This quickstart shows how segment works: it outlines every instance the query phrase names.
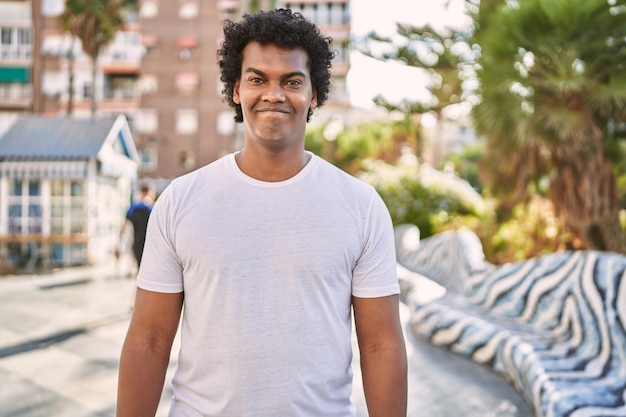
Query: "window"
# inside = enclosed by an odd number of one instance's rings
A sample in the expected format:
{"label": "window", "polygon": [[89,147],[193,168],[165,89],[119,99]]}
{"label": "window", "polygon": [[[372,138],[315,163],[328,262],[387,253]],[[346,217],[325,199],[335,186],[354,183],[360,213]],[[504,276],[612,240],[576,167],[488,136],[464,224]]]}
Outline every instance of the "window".
{"label": "window", "polygon": [[12,38],[13,30],[10,28],[4,27],[0,29],[0,44],[5,45],[10,45],[12,42]]}
{"label": "window", "polygon": [[17,30],[18,40],[18,44],[21,45],[31,45],[32,43],[32,33],[31,29],[25,28],[20,28]]}
{"label": "window", "polygon": [[331,25],[343,25],[347,23],[347,9],[345,3],[328,3],[329,12],[330,18],[328,23]]}
{"label": "window", "polygon": [[193,134],[197,132],[198,128],[198,111],[195,109],[182,109],[177,111],[176,116],[176,132],[180,134]]}
{"label": "window", "polygon": [[9,185],[9,233],[14,234],[42,234],[42,215],[41,186],[39,180],[12,180]]}
{"label": "window", "polygon": [[152,139],[144,148],[138,150],[140,158],[141,164],[141,169],[145,171],[155,170],[157,167],[158,157],[158,153],[156,144],[156,140]]}
{"label": "window", "polygon": [[71,196],[74,197],[79,197],[83,196],[84,193],[83,188],[83,182],[74,181],[72,182],[71,183]]}
{"label": "window", "polygon": [[229,18],[233,17],[236,13],[239,7],[239,1],[235,0],[218,0],[217,4],[217,8],[221,15],[221,19]]}
{"label": "window", "polygon": [[22,195],[23,183],[21,180],[13,180],[11,184],[10,191],[10,195],[13,196],[20,196]]}
{"label": "window", "polygon": [[190,170],[194,168],[195,164],[195,159],[192,152],[190,151],[185,151],[180,153],[180,163],[183,169],[188,170]]}
{"label": "window", "polygon": [[225,136],[232,135],[235,129],[235,124],[233,115],[233,111],[223,111],[218,114],[217,121],[217,130],[220,134]]}
{"label": "window", "polygon": [[188,1],[183,1],[179,8],[179,17],[182,19],[192,19],[198,16],[199,10],[198,0],[186,0]]}
{"label": "window", "polygon": [[138,114],[135,126],[138,132],[143,133],[153,133],[157,132],[158,128],[158,111],[155,109],[142,109]]}
{"label": "window", "polygon": [[157,16],[158,12],[158,0],[142,0],[140,3],[139,16],[144,19],[153,18]]}
{"label": "window", "polygon": [[199,83],[199,74],[196,72],[182,72],[177,74],[175,81],[176,87],[177,90],[182,93],[191,93],[196,91]]}
{"label": "window", "polygon": [[82,233],[86,232],[86,223],[87,219],[86,212],[84,185],[82,181],[70,181],[59,179],[53,179],[50,184],[50,234],[57,234]]}
{"label": "window", "polygon": [[10,83],[0,82],[0,99],[15,100],[19,100],[28,99],[32,97],[32,87],[30,84],[18,83]]}
{"label": "window", "polygon": [[130,75],[126,74],[105,74],[104,81],[104,97],[107,99],[124,100],[139,98],[137,76],[133,74]]}
{"label": "window", "polygon": [[141,42],[145,49],[145,53],[148,54],[153,54],[157,51],[158,45],[158,39],[156,35],[144,34],[142,34],[141,41]]}
{"label": "window", "polygon": [[82,181],[72,181],[70,184],[70,226],[70,233],[84,233],[86,230],[86,221],[87,217],[85,212],[84,189],[84,185]]}
{"label": "window", "polygon": [[7,59],[29,59],[32,55],[32,30],[29,28],[5,27],[0,27],[0,58]]}
{"label": "window", "polygon": [[15,203],[9,205],[9,234],[22,234],[22,207],[21,203]]}
{"label": "window", "polygon": [[28,184],[29,196],[39,196],[40,194],[40,182],[38,181],[29,181]]}
{"label": "window", "polygon": [[197,37],[193,36],[183,36],[178,38],[177,44],[179,51],[179,58],[185,60],[190,59],[192,56],[194,51],[198,45],[198,41]]}
{"label": "window", "polygon": [[156,93],[158,89],[158,80],[156,75],[150,74],[142,74],[139,80],[139,86],[138,86],[140,94],[147,94]]}
{"label": "window", "polygon": [[51,234],[63,234],[64,231],[65,215],[67,211],[65,207],[66,203],[64,197],[65,181],[60,179],[56,179],[51,182],[51,213],[50,230]]}
{"label": "window", "polygon": [[64,0],[43,0],[41,8],[42,15],[47,16],[58,16],[62,14],[64,9]]}

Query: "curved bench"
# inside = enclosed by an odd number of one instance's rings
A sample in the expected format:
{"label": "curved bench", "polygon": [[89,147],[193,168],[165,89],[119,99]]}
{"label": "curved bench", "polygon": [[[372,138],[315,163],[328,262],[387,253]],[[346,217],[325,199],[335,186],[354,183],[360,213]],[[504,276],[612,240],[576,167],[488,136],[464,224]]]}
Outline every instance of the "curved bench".
{"label": "curved bench", "polygon": [[436,345],[446,348],[492,368],[516,387],[539,417],[577,417],[626,416],[626,278],[626,256],[613,253],[593,251],[562,252],[502,265],[494,265],[486,262],[479,239],[470,231],[447,232],[428,237],[417,244],[409,237],[415,234],[415,226],[404,225],[396,227],[396,246],[398,262],[402,267],[436,281],[447,289],[445,296],[426,302],[417,301],[413,294],[420,291],[419,283],[403,282],[405,300],[411,309],[411,326],[413,331]]}

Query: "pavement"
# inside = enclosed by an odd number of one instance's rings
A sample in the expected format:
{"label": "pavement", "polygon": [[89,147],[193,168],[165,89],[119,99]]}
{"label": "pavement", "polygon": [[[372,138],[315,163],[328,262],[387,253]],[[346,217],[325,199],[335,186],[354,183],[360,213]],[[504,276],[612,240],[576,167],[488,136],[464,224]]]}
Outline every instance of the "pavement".
{"label": "pavement", "polygon": [[[0,417],[114,417],[119,355],[130,317],[134,290],[134,279],[114,263],[105,266],[62,269],[45,274],[0,276]],[[409,385],[408,416],[449,417],[532,417],[532,413],[519,394],[500,377],[488,369],[463,357],[436,347],[414,336],[408,328],[409,312],[407,306],[401,306],[409,363]],[[358,417],[366,417],[367,413],[363,396],[358,363],[358,350],[355,350],[354,370],[355,378],[353,399],[357,407]],[[171,390],[167,381],[156,417],[166,417]],[[425,281],[420,291],[423,296],[437,296],[440,288]],[[166,378],[168,382],[176,365],[177,336]]]}

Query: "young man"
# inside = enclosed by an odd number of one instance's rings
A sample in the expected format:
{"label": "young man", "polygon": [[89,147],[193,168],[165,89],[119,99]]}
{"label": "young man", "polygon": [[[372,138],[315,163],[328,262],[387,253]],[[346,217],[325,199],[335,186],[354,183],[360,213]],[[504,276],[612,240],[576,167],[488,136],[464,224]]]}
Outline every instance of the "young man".
{"label": "young man", "polygon": [[372,188],[304,150],[305,126],[313,110],[323,104],[328,96],[331,58],[330,39],[322,36],[317,28],[301,16],[285,9],[245,16],[240,23],[226,22],[224,41],[219,53],[225,95],[236,112],[235,120],[243,123],[245,135],[244,148],[175,181],[163,192],[152,211],[133,315],[121,356],[117,417],[153,416],[158,406],[173,339],[183,310],[178,366],[172,382],[174,393],[169,416],[263,416],[272,417],[355,416],[350,399],[352,387],[351,314],[353,310],[360,352],[365,395],[370,417],[406,416],[406,353],[399,317],[398,286],[392,227],[386,207]]}

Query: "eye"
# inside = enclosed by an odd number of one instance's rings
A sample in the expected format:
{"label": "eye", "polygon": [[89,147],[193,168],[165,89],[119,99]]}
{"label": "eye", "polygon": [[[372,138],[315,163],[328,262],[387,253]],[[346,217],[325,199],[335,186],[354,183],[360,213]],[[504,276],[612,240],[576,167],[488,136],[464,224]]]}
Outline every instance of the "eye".
{"label": "eye", "polygon": [[264,81],[260,78],[258,77],[249,77],[248,80],[249,83],[254,84],[260,84]]}
{"label": "eye", "polygon": [[290,87],[294,87],[295,88],[299,87],[303,85],[303,82],[300,80],[287,80],[285,84]]}

